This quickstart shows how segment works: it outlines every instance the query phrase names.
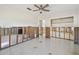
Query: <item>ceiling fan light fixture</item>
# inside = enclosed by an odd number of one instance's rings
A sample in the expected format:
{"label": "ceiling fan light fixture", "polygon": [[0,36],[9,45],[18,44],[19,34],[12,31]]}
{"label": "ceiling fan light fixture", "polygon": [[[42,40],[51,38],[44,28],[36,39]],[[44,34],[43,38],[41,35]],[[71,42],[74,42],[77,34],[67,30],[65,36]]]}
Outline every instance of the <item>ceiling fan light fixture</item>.
{"label": "ceiling fan light fixture", "polygon": [[42,14],[42,11],[39,13]]}
{"label": "ceiling fan light fixture", "polygon": [[40,13],[41,15],[43,11],[47,12],[51,11],[45,8],[49,7],[49,4],[44,4],[46,5],[40,4],[41,5],[34,4],[34,6],[38,9],[32,10],[34,9],[27,8],[30,12],[31,10],[35,12],[36,11],[40,11]]}

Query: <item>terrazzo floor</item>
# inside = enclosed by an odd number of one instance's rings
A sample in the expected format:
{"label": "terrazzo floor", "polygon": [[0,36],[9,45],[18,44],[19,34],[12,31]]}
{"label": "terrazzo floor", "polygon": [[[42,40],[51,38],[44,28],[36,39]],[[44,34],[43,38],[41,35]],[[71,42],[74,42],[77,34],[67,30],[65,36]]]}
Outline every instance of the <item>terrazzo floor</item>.
{"label": "terrazzo floor", "polygon": [[42,37],[40,38],[36,38],[26,42],[13,46],[12,47],[1,50],[0,51],[0,55],[78,55],[79,53],[79,45],[75,44],[74,43],[73,41],[61,39],[56,38],[52,38],[48,39]]}

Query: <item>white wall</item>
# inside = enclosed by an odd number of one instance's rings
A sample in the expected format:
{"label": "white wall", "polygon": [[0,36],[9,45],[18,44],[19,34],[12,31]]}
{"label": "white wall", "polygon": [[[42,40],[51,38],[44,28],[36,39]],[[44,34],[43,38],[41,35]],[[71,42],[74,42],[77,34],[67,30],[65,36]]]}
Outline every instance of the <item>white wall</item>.
{"label": "white wall", "polygon": [[[79,22],[78,17],[79,5],[72,5],[74,4],[70,5],[72,4],[66,5],[67,4],[63,5],[59,4],[61,5],[53,5],[53,8],[51,8],[52,12],[51,10],[50,14],[49,18],[48,16],[49,20],[46,20],[48,23],[50,19],[51,19],[60,18],[73,16],[75,18],[73,20],[75,21],[71,24],[67,24],[67,27],[69,25],[70,26],[71,25],[75,27],[78,26],[78,22],[79,24],[78,20]],[[63,25],[64,26],[66,24],[59,24],[59,26]]]}
{"label": "white wall", "polygon": [[[38,26],[38,22],[37,17],[35,16],[38,16],[33,13],[27,10],[26,7],[29,5],[0,5],[0,25],[1,27],[5,27],[10,26],[8,27],[16,26]],[[24,8],[24,6],[25,6],[25,7]],[[36,25],[36,24],[37,24],[37,25]]]}
{"label": "white wall", "polygon": [[72,5],[74,4],[70,5],[72,4],[66,5],[67,4],[63,5],[59,4],[61,5],[56,4],[58,5],[50,5],[50,12],[43,14],[43,18],[41,19],[45,19],[45,23],[47,23],[44,25],[49,26],[51,25],[50,20],[53,19],[57,18],[68,17],[73,16],[75,18],[73,20],[75,21],[71,24],[59,24],[59,26],[63,25],[63,26],[67,25],[65,26],[76,26],[74,27],[78,26],[78,7],[79,5]]}
{"label": "white wall", "polygon": [[79,27],[79,8],[78,6],[77,13],[77,26],[75,27]]}

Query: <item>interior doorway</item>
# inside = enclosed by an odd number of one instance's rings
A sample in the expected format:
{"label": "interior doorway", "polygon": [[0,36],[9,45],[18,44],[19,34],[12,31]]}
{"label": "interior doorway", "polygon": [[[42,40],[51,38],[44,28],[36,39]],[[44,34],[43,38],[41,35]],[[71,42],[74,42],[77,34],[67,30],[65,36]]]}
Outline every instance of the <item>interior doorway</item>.
{"label": "interior doorway", "polygon": [[45,20],[40,20],[39,23],[40,23],[39,28],[39,38],[40,36],[45,37]]}

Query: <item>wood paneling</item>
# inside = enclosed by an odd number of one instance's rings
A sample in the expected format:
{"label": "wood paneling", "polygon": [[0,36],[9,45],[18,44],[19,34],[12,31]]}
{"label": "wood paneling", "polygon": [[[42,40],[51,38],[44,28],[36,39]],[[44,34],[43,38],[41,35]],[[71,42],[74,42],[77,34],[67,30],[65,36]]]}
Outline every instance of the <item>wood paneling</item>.
{"label": "wood paneling", "polygon": [[28,27],[28,34],[30,39],[31,37],[31,39],[35,37],[34,32],[34,28],[32,27]]}
{"label": "wood paneling", "polygon": [[[15,35],[17,35],[16,42],[17,45],[18,43],[18,33]],[[18,32],[18,28],[17,26],[17,30]]]}
{"label": "wood paneling", "polygon": [[50,38],[50,27],[46,27],[45,30],[45,36],[46,38]]}
{"label": "wood paneling", "polygon": [[0,50],[1,48],[1,27],[0,29]]}
{"label": "wood paneling", "polygon": [[35,36],[39,37],[39,27],[37,27],[37,35]]}
{"label": "wood paneling", "polygon": [[25,27],[25,33],[27,39],[28,37],[28,27]]}
{"label": "wood paneling", "polygon": [[75,27],[74,30],[74,42],[75,44],[79,44],[79,27]]}
{"label": "wood paneling", "polygon": [[34,34],[37,36],[35,37],[39,37],[39,27],[34,27]]}
{"label": "wood paneling", "polygon": [[12,32],[11,34],[12,30],[13,29],[9,28],[9,46],[11,46],[11,36]]}

